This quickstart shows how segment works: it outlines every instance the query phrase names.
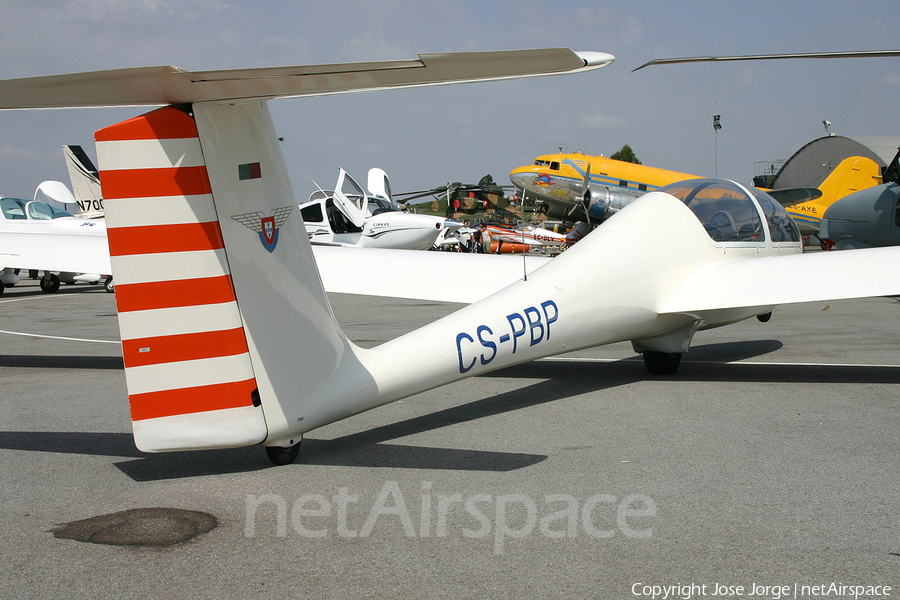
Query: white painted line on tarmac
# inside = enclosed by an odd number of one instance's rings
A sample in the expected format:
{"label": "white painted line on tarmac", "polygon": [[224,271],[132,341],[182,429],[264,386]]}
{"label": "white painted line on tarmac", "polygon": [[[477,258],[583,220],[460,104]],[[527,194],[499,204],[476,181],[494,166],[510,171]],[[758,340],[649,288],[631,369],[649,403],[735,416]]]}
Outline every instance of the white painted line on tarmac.
{"label": "white painted line on tarmac", "polygon": [[[888,364],[846,363],[818,363],[796,362],[774,362],[752,361],[729,361],[725,362],[711,361],[703,361],[683,360],[682,363],[718,365],[726,364],[733,365],[772,366],[809,367],[858,367],[881,368],[900,368],[900,365]],[[553,362],[584,362],[607,363],[626,361],[635,361],[640,360],[640,357],[633,357],[621,359],[588,357],[548,357],[537,360]]]}
{"label": "white painted line on tarmac", "polygon": [[81,338],[77,338],[58,336],[53,336],[10,331],[0,330],[0,333],[4,334],[46,339],[50,339],[68,341],[99,343],[118,344],[122,343],[119,341],[100,340]]}
{"label": "white painted line on tarmac", "polygon": [[40,295],[36,295],[10,299],[0,300],[0,304],[7,303],[29,300],[39,299],[60,298],[64,298],[68,296],[64,294],[62,295],[48,294],[44,294]]}

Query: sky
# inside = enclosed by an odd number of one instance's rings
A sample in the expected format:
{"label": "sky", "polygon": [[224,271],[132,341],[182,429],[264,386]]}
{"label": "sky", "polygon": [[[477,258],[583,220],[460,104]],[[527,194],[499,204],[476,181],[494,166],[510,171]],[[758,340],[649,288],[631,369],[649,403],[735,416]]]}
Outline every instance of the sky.
{"label": "sky", "polygon": [[[659,57],[900,49],[894,2],[883,1],[629,2],[465,0],[368,1],[330,0],[5,0],[0,29],[0,79],[142,66],[171,65],[193,70],[410,59],[418,53],[557,47],[608,52],[617,57],[612,66],[582,74],[509,81],[271,101],[270,107],[298,201],[304,201],[316,186],[331,189],[341,166],[362,183],[370,166],[386,169],[396,192],[436,187],[451,181],[476,182],[485,174],[506,185],[510,170],[561,148],[608,156],[628,143],[643,164],[711,177],[716,175],[748,184],[763,162],[788,158],[807,143],[825,134],[822,121],[831,120],[834,134],[853,136],[900,135],[896,99],[900,93],[900,58],[801,60],[656,66],[632,73],[633,68]],[[30,198],[42,180],[68,181],[61,145],[81,144],[94,159],[93,131],[147,111],[135,108],[0,112],[0,194]],[[715,133],[711,117],[720,114],[722,129]]]}

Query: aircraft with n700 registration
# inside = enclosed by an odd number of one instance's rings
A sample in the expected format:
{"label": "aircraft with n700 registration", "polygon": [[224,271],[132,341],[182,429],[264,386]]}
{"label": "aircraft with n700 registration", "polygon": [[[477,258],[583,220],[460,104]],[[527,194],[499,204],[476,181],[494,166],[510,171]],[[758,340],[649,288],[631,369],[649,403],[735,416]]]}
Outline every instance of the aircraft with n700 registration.
{"label": "aircraft with n700 registration", "polygon": [[[44,292],[53,293],[59,289],[61,281],[72,282],[79,280],[96,282],[105,276],[107,291],[113,288],[109,252],[106,239],[106,224],[101,220],[90,220],[79,218],[47,202],[0,196],[0,269],[3,273],[3,283],[14,283],[19,280],[13,274],[15,269],[42,270],[40,285]],[[0,284],[0,295],[4,288]]]}
{"label": "aircraft with n700 registration", "polygon": [[[582,72],[612,63],[610,54],[549,50],[423,55],[409,61],[199,72],[162,67],[0,81],[0,108],[162,104],[166,106],[97,131],[95,136],[106,210],[127,385],[136,445],[145,452],[263,445],[278,465],[294,461],[303,433],[349,416],[448,383],[523,362],[591,346],[629,339],[653,373],[673,373],[696,331],[758,316],[764,321],[780,303],[900,293],[900,273],[891,267],[900,257],[900,248],[801,255],[799,231],[777,202],[759,191],[718,179],[684,182],[641,196],[557,258],[441,253],[312,246],[299,212],[283,213],[296,205],[267,104],[271,98]],[[470,302],[465,308],[373,349],[351,344],[336,322],[326,295],[328,290]],[[468,273],[465,287],[445,275],[453,271]],[[166,210],[143,210],[163,203]]]}

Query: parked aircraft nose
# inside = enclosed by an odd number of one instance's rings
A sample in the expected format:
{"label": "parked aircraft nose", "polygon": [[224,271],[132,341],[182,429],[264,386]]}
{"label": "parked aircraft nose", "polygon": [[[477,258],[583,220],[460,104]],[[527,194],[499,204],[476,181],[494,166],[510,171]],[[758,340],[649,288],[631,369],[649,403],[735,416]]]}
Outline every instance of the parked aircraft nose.
{"label": "parked aircraft nose", "polygon": [[509,176],[510,180],[516,187],[525,189],[532,184],[535,174],[531,172],[529,168],[520,168],[511,172]]}

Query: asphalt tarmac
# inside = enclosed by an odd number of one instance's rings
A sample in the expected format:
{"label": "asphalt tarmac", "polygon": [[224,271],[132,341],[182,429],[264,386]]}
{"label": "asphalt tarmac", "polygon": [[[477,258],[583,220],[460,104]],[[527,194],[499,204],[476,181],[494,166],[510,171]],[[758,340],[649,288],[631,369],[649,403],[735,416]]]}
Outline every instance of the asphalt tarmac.
{"label": "asphalt tarmac", "polygon": [[[75,285],[46,296],[28,279],[0,296],[0,598],[518,598],[751,598],[880,598],[900,595],[900,360],[900,304],[892,297],[780,307],[767,324],[754,320],[698,334],[676,377],[651,378],[628,344],[618,344],[515,367],[420,394],[307,434],[297,463],[273,468],[261,448],[144,455],[133,446],[113,296],[99,286]],[[456,309],[453,305],[333,296],[336,313],[351,339],[370,347]],[[130,519],[128,535],[111,524]]]}

